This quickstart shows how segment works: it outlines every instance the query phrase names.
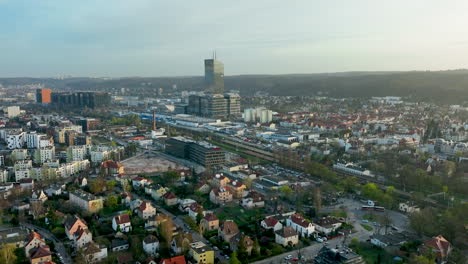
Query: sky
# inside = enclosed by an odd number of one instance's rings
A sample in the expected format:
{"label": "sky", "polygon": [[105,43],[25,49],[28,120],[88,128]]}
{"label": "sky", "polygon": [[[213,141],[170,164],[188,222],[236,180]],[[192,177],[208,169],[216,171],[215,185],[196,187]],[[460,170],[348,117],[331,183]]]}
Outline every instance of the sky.
{"label": "sky", "polygon": [[102,77],[203,75],[203,59],[211,57],[213,50],[217,50],[217,58],[225,63],[225,75],[252,74],[274,74],[361,71],[437,70],[468,68],[468,59],[468,0],[393,0],[389,1],[363,0],[267,0],[87,0],[72,1],[60,0],[0,0],[0,77],[51,77],[68,75]]}

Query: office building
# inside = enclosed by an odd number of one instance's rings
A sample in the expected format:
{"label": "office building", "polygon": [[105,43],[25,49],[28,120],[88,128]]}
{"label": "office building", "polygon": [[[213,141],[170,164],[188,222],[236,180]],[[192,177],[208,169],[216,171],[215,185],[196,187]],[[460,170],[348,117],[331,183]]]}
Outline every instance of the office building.
{"label": "office building", "polygon": [[220,94],[193,95],[189,96],[189,103],[187,109],[188,114],[191,114],[204,117],[211,118],[220,118],[218,119],[235,117],[240,115],[240,96],[236,94],[229,93],[224,95]]}
{"label": "office building", "polygon": [[191,160],[204,166],[213,166],[220,165],[224,164],[225,160],[225,152],[218,147],[211,144],[207,142],[198,142],[182,137],[174,137],[167,140],[165,149],[166,153],[177,157]]}
{"label": "office building", "polygon": [[205,79],[206,91],[210,93],[224,93],[224,67],[223,63],[217,60],[216,61],[216,56],[214,55],[213,59],[206,59],[204,63],[205,65]]}
{"label": "office building", "polygon": [[100,122],[98,119],[90,118],[80,119],[80,123],[82,127],[83,131],[97,130],[100,124]]}
{"label": "office building", "polygon": [[76,92],[74,93],[52,93],[52,103],[57,105],[61,105],[71,107],[85,107],[92,108],[109,107],[111,102],[111,97],[109,93],[97,92]]}
{"label": "office building", "polygon": [[51,89],[37,89],[36,92],[36,101],[37,103],[48,104],[52,102],[51,96],[52,92]]}

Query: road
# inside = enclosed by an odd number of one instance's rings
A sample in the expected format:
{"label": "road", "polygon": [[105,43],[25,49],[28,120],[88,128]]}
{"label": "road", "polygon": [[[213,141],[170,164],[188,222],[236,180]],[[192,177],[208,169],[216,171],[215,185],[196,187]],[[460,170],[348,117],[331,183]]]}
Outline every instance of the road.
{"label": "road", "polygon": [[72,264],[73,262],[71,258],[67,252],[62,242],[58,239],[49,231],[38,226],[33,225],[28,223],[20,223],[20,225],[27,228],[31,230],[35,230],[37,232],[45,238],[52,241],[54,243],[55,247],[55,251],[60,254],[63,258],[62,262],[65,264]]}

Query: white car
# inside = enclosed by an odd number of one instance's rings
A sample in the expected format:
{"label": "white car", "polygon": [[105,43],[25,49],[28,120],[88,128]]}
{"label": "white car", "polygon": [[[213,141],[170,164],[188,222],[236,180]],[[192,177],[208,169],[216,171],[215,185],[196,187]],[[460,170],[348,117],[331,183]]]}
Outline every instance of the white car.
{"label": "white car", "polygon": [[316,241],[320,243],[322,243],[324,241],[320,238],[316,238]]}
{"label": "white car", "polygon": [[285,260],[289,260],[293,258],[293,256],[291,255],[289,255],[284,258]]}
{"label": "white car", "polygon": [[328,240],[327,237],[323,237],[321,238],[323,241],[327,241]]}

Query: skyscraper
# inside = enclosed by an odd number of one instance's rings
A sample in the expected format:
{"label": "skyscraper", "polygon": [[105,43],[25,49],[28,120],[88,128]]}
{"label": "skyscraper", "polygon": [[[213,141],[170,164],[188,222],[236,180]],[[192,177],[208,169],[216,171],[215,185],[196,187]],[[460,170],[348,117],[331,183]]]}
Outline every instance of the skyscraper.
{"label": "skyscraper", "polygon": [[36,99],[37,103],[41,103],[46,104],[51,103],[51,93],[52,93],[51,89],[37,89],[36,92]]}
{"label": "skyscraper", "polygon": [[213,59],[206,59],[205,62],[205,78],[206,92],[215,93],[220,93],[220,94],[224,93],[224,67],[223,63],[217,60],[216,59],[216,54],[214,53]]}

